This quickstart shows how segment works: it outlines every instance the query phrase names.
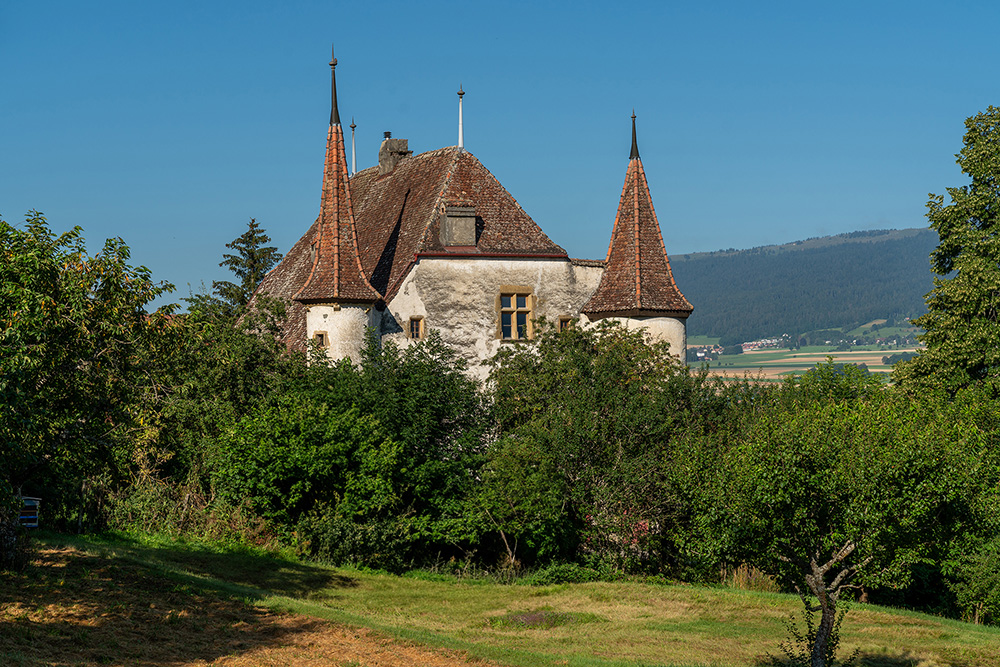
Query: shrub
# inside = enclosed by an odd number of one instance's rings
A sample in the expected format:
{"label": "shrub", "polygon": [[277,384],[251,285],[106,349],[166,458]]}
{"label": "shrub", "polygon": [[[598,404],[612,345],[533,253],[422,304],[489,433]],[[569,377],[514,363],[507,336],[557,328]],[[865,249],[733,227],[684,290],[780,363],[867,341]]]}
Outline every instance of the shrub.
{"label": "shrub", "polygon": [[964,620],[979,624],[1000,624],[1000,535],[974,548],[967,549],[948,568],[949,579],[948,586],[955,596],[956,603]]}
{"label": "shrub", "polygon": [[411,528],[405,520],[400,518],[375,520],[362,523],[337,515],[323,505],[303,517],[298,524],[296,532],[298,539],[297,549],[300,555],[337,565],[356,565],[399,574],[410,568],[414,558],[414,537]]}
{"label": "shrub", "polygon": [[399,446],[382,435],[379,425],[371,418],[360,416],[356,410],[336,412],[325,405],[284,396],[276,405],[262,408],[246,416],[220,438],[218,454],[213,466],[213,487],[219,499],[234,506],[246,501],[260,516],[276,525],[291,528],[301,516],[319,503],[327,503],[351,514],[375,515],[396,505],[392,480]]}
{"label": "shrub", "polygon": [[781,592],[781,587],[772,576],[753,566],[744,563],[732,569],[724,568],[720,569],[720,581],[727,587],[736,589],[769,592]]}
{"label": "shrub", "polygon": [[523,583],[536,586],[570,583],[583,583],[601,580],[601,574],[596,570],[571,563],[563,563],[548,566],[532,573],[522,579]]}
{"label": "shrub", "polygon": [[113,495],[108,525],[113,529],[128,533],[164,534],[173,537],[199,538],[266,548],[277,545],[277,536],[265,521],[251,510],[246,501],[234,506],[222,501],[210,503],[197,484],[190,481],[180,484],[145,476]]}

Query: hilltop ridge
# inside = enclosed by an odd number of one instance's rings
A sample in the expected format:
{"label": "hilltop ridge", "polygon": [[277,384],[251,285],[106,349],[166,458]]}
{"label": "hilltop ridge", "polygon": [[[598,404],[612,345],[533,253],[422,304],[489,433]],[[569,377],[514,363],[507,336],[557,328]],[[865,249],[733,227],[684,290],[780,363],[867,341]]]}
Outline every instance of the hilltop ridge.
{"label": "hilltop ridge", "polygon": [[906,319],[925,313],[924,296],[934,287],[928,259],[938,240],[936,233],[931,229],[908,229],[900,230],[866,230],[742,250],[733,249],[673,255],[670,260],[678,285],[696,309],[688,321],[688,334],[720,337],[728,344],[786,333],[793,334],[820,329],[851,327],[878,318]]}

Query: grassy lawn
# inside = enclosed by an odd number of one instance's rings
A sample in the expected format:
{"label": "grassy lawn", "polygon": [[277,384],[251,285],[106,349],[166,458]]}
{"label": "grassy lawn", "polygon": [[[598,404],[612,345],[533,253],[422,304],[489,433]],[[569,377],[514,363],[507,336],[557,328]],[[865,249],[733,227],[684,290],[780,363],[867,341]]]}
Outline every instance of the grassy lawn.
{"label": "grassy lawn", "polygon": [[[48,536],[45,546],[74,554],[60,567],[37,567],[22,576],[0,578],[0,656],[2,664],[162,664],[171,649],[179,654],[169,664],[296,664],[255,657],[301,635],[309,636],[308,646],[323,644],[316,632],[343,632],[344,625],[398,641],[457,651],[462,661],[480,659],[507,665],[700,665],[755,666],[786,637],[784,622],[802,606],[795,596],[716,588],[624,582],[544,586],[508,585],[422,573],[402,577],[302,563],[245,551],[170,542],[82,539]],[[923,615],[857,604],[846,617],[843,632],[844,649],[861,648],[864,665],[889,667],[982,666],[1000,664],[1000,630]],[[93,643],[90,660],[75,662],[33,657],[38,643],[75,645]],[[87,622],[130,617],[138,638],[130,643],[118,630],[113,641]],[[150,612],[145,605],[156,590],[172,596]],[[246,628],[271,628],[276,623],[286,631],[246,632]],[[136,642],[150,657],[135,659]],[[104,600],[94,588],[118,592]],[[60,605],[76,612],[57,616]],[[309,664],[368,664],[354,661]],[[154,636],[141,635],[153,626]]]}

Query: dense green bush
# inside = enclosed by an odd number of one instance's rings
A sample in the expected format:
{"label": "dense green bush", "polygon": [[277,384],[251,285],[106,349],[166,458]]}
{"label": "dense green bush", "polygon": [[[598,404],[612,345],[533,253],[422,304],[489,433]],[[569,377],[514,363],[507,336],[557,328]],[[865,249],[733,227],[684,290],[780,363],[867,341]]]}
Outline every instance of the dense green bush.
{"label": "dense green bush", "polygon": [[701,372],[691,372],[671,355],[665,344],[648,344],[643,333],[606,321],[590,329],[571,327],[558,332],[542,324],[532,344],[505,347],[494,359],[495,412],[501,436],[491,449],[476,505],[490,531],[500,536],[508,560],[534,566],[555,560],[584,560],[591,566],[629,572],[654,572],[670,566],[676,554],[670,536],[683,511],[666,470],[674,441],[685,431],[703,432],[717,429],[747,390],[746,385],[726,386]]}
{"label": "dense green bush", "polygon": [[550,565],[535,571],[522,579],[522,583],[538,586],[571,583],[583,583],[601,580],[601,573],[591,568],[584,567],[574,563],[559,563]]}
{"label": "dense green bush", "polygon": [[301,556],[339,565],[356,565],[396,573],[400,573],[427,559],[426,555],[416,552],[418,541],[411,523],[403,518],[382,518],[359,521],[338,514],[334,508],[320,504],[302,518],[298,524],[296,532],[298,540],[297,549]]}
{"label": "dense green bush", "polygon": [[304,390],[316,400],[328,403],[334,411],[356,408],[360,414],[372,417],[399,446],[390,476],[396,496],[392,516],[405,517],[420,560],[431,563],[440,557],[466,557],[479,541],[481,530],[476,518],[467,511],[467,501],[476,487],[484,458],[485,444],[493,430],[487,401],[477,382],[465,373],[465,362],[445,344],[434,330],[424,340],[401,348],[390,341],[380,346],[371,341],[364,352],[362,363],[356,367],[346,363],[331,364],[320,360],[311,365]]}
{"label": "dense green bush", "polygon": [[969,544],[960,549],[955,559],[945,565],[948,587],[955,597],[955,603],[962,618],[973,623],[1000,624],[1000,534],[985,542]]}
{"label": "dense green bush", "polygon": [[216,460],[211,461],[213,488],[220,501],[235,505],[245,500],[260,516],[278,526],[293,526],[301,516],[319,503],[327,504],[346,516],[377,516],[398,504],[393,476],[398,467],[399,445],[383,435],[382,429],[374,419],[359,415],[357,410],[336,411],[325,405],[300,400],[295,397],[283,397],[276,404],[265,406],[244,417],[219,438]]}

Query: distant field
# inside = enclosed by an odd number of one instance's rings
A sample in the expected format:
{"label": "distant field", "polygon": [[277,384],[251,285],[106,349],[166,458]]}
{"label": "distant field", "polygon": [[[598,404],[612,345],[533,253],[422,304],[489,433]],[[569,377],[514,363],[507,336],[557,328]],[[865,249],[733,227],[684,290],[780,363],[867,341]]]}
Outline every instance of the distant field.
{"label": "distant field", "polygon": [[688,336],[687,341],[688,347],[711,346],[719,344],[720,338],[707,336]]}
{"label": "distant field", "polygon": [[769,350],[748,352],[740,355],[721,355],[718,361],[712,361],[709,370],[712,374],[739,378],[748,377],[766,380],[777,380],[795,374],[801,374],[817,364],[826,361],[827,357],[833,357],[835,363],[864,363],[871,372],[891,372],[892,368],[882,363],[882,357],[909,351],[917,351],[916,348],[908,348],[885,350],[857,348],[844,352],[836,352],[833,348],[824,346],[814,346],[793,351],[785,350]]}

